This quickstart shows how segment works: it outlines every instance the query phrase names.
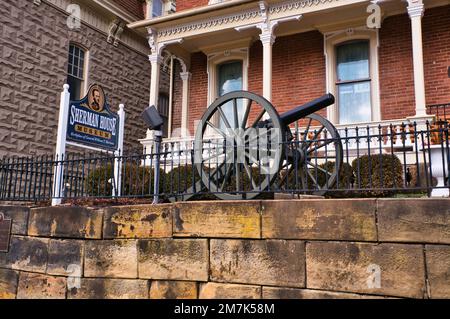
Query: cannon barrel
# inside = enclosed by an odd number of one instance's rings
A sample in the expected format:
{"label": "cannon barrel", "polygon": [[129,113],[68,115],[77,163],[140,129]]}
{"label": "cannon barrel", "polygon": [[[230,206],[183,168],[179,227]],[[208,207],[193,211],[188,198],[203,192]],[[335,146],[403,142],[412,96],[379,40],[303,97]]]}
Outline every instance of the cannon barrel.
{"label": "cannon barrel", "polygon": [[317,111],[327,107],[335,103],[335,99],[332,94],[328,93],[314,100],[297,107],[282,114],[280,116],[281,121],[286,125],[288,125]]}

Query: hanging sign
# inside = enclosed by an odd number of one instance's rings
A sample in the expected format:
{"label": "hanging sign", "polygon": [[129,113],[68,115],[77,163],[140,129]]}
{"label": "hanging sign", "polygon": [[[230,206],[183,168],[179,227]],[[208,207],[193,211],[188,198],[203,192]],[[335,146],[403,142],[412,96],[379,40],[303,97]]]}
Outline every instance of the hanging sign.
{"label": "hanging sign", "polygon": [[8,252],[9,248],[9,244],[11,235],[12,220],[10,219],[5,218],[3,213],[0,213],[0,252]]}
{"label": "hanging sign", "polygon": [[66,136],[67,140],[81,144],[108,150],[116,150],[118,147],[119,125],[119,116],[111,111],[106,99],[104,92],[101,86],[93,83],[90,87],[86,96],[80,100],[70,101],[67,120],[67,132]]}

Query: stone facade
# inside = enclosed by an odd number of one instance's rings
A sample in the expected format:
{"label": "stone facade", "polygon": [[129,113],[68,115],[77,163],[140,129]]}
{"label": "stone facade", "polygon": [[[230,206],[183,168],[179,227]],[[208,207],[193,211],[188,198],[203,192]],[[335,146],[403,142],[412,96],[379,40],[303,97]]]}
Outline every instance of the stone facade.
{"label": "stone facade", "polygon": [[[87,83],[100,83],[104,88],[113,111],[118,111],[118,103],[124,103],[126,112],[125,139],[125,149],[140,148],[137,139],[145,136],[146,127],[140,118],[141,111],[148,105],[150,76],[150,65],[146,51],[147,43],[144,37],[139,38],[141,51],[119,42],[117,48],[107,42],[107,33],[83,21],[80,29],[69,29],[66,24],[67,13],[46,1],[42,1],[39,6],[28,0],[5,0],[0,7],[0,87],[0,156],[13,155],[52,154],[55,147],[60,93],[66,80],[67,72],[69,43],[76,43],[88,51]],[[125,30],[122,36],[129,35],[132,31]]]}
{"label": "stone facade", "polygon": [[[97,208],[66,207],[50,208],[22,208],[2,206],[0,210],[16,222],[9,253],[0,253],[0,298],[184,298],[232,298],[236,299],[281,298],[307,299],[328,298],[450,298],[450,237],[450,199],[376,199],[336,200],[311,199],[307,200],[292,200],[179,203],[175,204],[124,206]],[[54,232],[38,225],[49,224]],[[61,223],[73,226],[60,227]]]}

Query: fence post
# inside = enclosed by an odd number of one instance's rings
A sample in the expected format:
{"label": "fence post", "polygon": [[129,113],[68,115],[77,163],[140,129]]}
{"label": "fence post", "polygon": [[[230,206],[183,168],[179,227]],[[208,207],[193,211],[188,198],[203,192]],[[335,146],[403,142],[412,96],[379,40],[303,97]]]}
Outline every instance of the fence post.
{"label": "fence post", "polygon": [[152,204],[158,204],[159,200],[159,189],[160,169],[160,165],[161,147],[162,135],[162,131],[156,130],[154,131],[155,149],[155,157],[154,178],[154,196]]}
{"label": "fence post", "polygon": [[118,149],[114,153],[115,157],[114,162],[114,181],[113,194],[112,192],[113,197],[121,197],[122,169],[122,159],[121,157],[123,153],[124,133],[125,113],[124,108],[124,104],[120,104],[118,113],[119,117],[119,128],[118,145]]}
{"label": "fence post", "polygon": [[60,205],[61,204],[64,187],[63,178],[64,180],[64,166],[63,161],[65,152],[66,144],[66,140],[67,122],[69,107],[70,100],[69,85],[64,83],[63,88],[60,97],[60,103],[59,116],[56,147],[55,156],[56,165],[55,163],[53,186],[52,201],[52,206]]}

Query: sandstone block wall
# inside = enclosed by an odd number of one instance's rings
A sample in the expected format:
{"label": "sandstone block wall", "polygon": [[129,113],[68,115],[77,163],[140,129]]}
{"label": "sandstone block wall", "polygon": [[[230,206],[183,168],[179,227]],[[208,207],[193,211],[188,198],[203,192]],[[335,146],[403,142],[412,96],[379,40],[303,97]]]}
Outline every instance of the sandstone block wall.
{"label": "sandstone block wall", "polygon": [[450,199],[378,199],[242,201],[236,202],[220,201],[96,208],[71,207],[39,208],[0,206],[0,212],[13,219],[13,232],[9,253],[0,253],[0,298],[450,298]]}

